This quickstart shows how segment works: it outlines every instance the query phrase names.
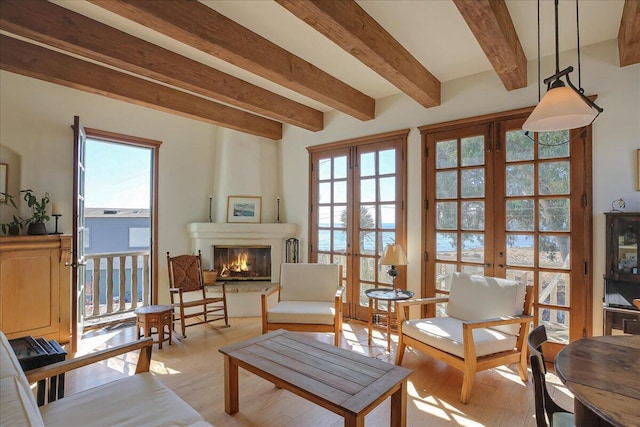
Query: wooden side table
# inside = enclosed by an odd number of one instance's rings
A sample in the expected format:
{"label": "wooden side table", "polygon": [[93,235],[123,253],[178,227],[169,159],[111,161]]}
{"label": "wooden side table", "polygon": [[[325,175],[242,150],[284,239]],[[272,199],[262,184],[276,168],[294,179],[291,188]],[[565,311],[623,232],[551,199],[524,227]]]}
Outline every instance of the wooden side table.
{"label": "wooden side table", "polygon": [[[172,334],[172,330],[171,326],[172,322],[172,316],[173,308],[168,305],[151,305],[149,306],[145,306],[135,309],[134,313],[136,314],[137,319],[136,323],[138,340],[142,337],[141,328],[144,329],[144,336],[147,337],[151,336],[152,332],[152,328],[156,328],[158,336],[158,341],[153,341],[159,345],[159,349],[162,349],[163,342],[168,340],[171,346]],[[165,326],[168,327],[168,337],[164,338],[165,330]]]}
{"label": "wooden side table", "polygon": [[[374,325],[382,326],[386,328],[387,336],[387,351],[390,351],[391,333],[392,327],[397,327],[397,316],[392,306],[395,301],[410,299],[414,296],[414,292],[400,289],[393,290],[386,288],[377,288],[365,290],[365,294],[369,299],[368,338],[368,344],[371,345],[372,339],[372,332]],[[379,307],[379,301],[387,301],[387,308],[385,309]]]}

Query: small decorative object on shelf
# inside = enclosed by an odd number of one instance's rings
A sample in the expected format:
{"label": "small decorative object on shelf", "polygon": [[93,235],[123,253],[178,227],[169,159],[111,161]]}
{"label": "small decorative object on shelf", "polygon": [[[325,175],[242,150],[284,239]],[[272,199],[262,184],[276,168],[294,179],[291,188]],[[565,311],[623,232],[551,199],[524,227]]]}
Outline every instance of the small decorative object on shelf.
{"label": "small decorative object on shelf", "polygon": [[611,205],[611,212],[623,212],[623,210],[626,206],[624,199],[620,198],[615,200],[614,200]]}
{"label": "small decorative object on shelf", "polygon": [[208,218],[210,223],[213,222],[212,215],[212,208],[213,196],[209,196],[209,214]]}
{"label": "small decorative object on shelf", "polygon": [[281,223],[280,216],[280,196],[277,196],[277,200],[276,198],[277,204],[277,214],[276,223]]}
{"label": "small decorative object on shelf", "polygon": [[53,202],[52,205],[52,216],[55,217],[55,231],[52,233],[48,233],[52,235],[57,235],[62,234],[62,233],[58,231],[58,227],[59,217],[61,217],[62,216],[59,205],[57,202]]}

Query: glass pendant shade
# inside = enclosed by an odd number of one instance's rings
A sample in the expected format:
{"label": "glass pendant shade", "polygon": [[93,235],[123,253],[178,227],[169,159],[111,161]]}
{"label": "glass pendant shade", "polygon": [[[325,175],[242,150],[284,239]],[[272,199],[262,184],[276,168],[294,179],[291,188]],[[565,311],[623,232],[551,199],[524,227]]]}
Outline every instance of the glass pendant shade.
{"label": "glass pendant shade", "polygon": [[594,119],[598,112],[590,106],[570,87],[562,86],[549,89],[525,122],[523,126],[524,130],[536,132],[565,130],[577,128],[589,125]]}

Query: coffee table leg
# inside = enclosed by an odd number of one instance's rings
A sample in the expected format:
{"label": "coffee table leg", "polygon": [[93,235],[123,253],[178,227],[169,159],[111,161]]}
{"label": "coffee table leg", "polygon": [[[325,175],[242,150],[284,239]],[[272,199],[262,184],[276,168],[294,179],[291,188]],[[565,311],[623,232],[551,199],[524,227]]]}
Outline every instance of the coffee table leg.
{"label": "coffee table leg", "polygon": [[365,427],[364,420],[365,419],[364,415],[357,415],[359,416],[351,415],[345,415],[344,426],[347,427]]}
{"label": "coffee table leg", "polygon": [[225,379],[224,384],[225,390],[225,412],[229,414],[236,414],[239,410],[239,397],[238,374],[238,365],[226,355],[224,358],[224,373]]}
{"label": "coffee table leg", "polygon": [[405,378],[400,384],[399,389],[394,392],[391,396],[391,405],[390,426],[395,427],[405,427],[406,425],[407,392],[407,381]]}

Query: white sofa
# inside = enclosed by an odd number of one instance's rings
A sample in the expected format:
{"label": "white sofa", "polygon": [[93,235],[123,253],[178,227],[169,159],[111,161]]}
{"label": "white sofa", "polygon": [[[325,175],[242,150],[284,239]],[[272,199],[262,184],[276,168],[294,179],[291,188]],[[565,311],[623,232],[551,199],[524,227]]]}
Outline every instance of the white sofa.
{"label": "white sofa", "polygon": [[[148,372],[151,355],[151,338],[112,348],[29,371],[25,375],[5,335],[0,330],[0,426],[137,426],[193,426],[198,427],[211,426],[197,412]],[[38,407],[29,383],[137,349],[141,350],[140,357],[135,375],[99,386]]]}

